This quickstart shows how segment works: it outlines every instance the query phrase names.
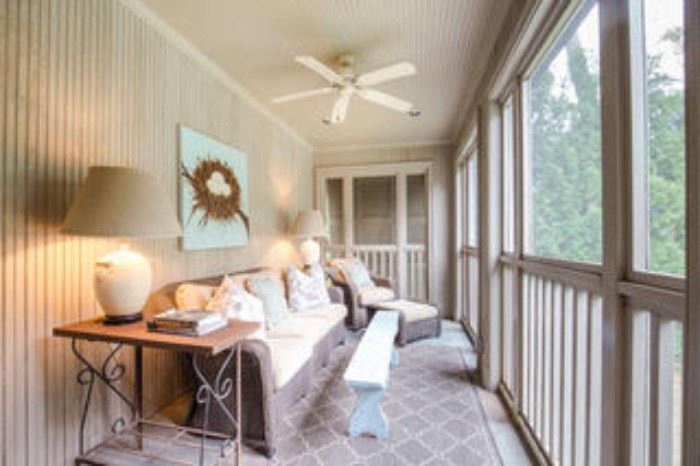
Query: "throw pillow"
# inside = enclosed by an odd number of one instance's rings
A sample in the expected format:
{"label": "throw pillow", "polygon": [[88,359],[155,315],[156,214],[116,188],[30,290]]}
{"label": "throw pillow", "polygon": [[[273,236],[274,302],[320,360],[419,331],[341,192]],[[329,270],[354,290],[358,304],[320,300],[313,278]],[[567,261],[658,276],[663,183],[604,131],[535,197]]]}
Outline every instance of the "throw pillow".
{"label": "throw pillow", "polygon": [[358,289],[374,286],[375,285],[367,269],[362,261],[356,258],[347,258],[339,261],[340,270],[341,269],[346,280],[354,285]]}
{"label": "throw pillow", "polygon": [[257,322],[262,324],[258,330],[249,336],[250,339],[265,339],[265,317],[262,304],[259,299],[245,291],[242,286],[236,283],[228,275],[223,278],[221,283],[207,304],[206,309],[212,311],[221,312],[228,319],[234,319]]}
{"label": "throw pillow", "polygon": [[175,304],[178,309],[204,309],[216,290],[214,286],[203,285],[192,283],[183,283],[178,286],[175,293]]}
{"label": "throw pillow", "polygon": [[268,276],[255,276],[246,280],[246,285],[249,291],[262,300],[265,317],[266,328],[269,330],[282,320],[287,317],[288,309],[283,287],[278,280]]}
{"label": "throw pillow", "polygon": [[330,304],[330,299],[325,284],[324,272],[319,264],[312,265],[307,274],[294,266],[289,267],[286,275],[289,294],[289,306],[291,311],[299,311],[318,307]]}

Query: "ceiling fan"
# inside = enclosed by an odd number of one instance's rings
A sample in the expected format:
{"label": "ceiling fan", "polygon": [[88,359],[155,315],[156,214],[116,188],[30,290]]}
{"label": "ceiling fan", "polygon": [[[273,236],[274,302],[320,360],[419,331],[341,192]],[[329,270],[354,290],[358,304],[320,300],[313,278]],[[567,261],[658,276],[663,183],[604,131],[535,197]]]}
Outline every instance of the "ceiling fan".
{"label": "ceiling fan", "polygon": [[330,117],[322,119],[324,123],[331,125],[338,124],[344,121],[351,98],[356,95],[365,100],[408,115],[414,117],[420,115],[420,111],[415,108],[411,103],[388,94],[374,89],[370,86],[413,75],[417,72],[414,64],[407,62],[401,62],[359,75],[354,70],[355,60],[354,55],[344,54],[339,57],[339,72],[335,71],[311,56],[295,56],[295,61],[318,74],[328,81],[330,85],[326,87],[293,93],[277,97],[271,100],[275,104],[288,102],[315,96],[336,93],[337,97],[333,105]]}

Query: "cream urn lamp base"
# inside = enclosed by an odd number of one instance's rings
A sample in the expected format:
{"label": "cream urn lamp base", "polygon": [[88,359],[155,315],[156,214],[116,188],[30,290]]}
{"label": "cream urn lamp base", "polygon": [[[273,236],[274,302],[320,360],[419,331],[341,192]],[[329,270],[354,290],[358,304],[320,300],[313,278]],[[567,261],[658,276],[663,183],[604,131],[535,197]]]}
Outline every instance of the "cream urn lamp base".
{"label": "cream urn lamp base", "polygon": [[99,259],[96,264],[95,269],[94,283],[95,295],[105,314],[104,324],[120,324],[136,321],[142,319],[142,309],[150,293],[152,280],[152,272],[150,264],[146,258],[140,254],[130,250],[126,246],[122,246],[117,250],[109,253]]}
{"label": "cream urn lamp base", "polygon": [[320,261],[320,246],[318,242],[312,239],[306,239],[300,244],[299,251],[302,262],[305,266],[310,266],[315,264]]}

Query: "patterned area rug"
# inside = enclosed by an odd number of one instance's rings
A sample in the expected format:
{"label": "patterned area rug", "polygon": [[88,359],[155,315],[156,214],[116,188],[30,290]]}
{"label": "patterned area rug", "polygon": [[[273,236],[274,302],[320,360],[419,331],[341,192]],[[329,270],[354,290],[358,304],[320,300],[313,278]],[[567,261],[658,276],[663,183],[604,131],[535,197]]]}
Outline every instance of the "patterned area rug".
{"label": "patterned area rug", "polygon": [[355,394],[342,382],[342,374],[352,355],[356,342],[334,349],[329,364],[316,375],[316,382],[311,392],[291,409],[280,422],[279,430],[281,439],[277,453],[272,461],[252,452],[245,452],[244,461],[245,466],[270,464],[287,466],[346,465],[387,465],[501,465],[474,387],[469,383],[465,371],[463,349],[446,346],[426,346],[410,345],[400,350],[400,366],[391,369],[390,386],[383,400],[383,407],[389,421],[390,431],[388,440],[378,440],[370,437],[350,438],[346,433],[348,420],[355,403]]}

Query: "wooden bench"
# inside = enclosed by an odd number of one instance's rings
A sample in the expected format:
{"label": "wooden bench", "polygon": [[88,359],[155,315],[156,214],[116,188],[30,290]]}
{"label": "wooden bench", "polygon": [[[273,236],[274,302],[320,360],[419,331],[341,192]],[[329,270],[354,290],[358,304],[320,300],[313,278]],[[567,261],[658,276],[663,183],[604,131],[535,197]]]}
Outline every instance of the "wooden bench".
{"label": "wooden bench", "polygon": [[388,437],[388,423],[379,403],[388,385],[390,366],[399,365],[398,353],[393,344],[398,333],[399,315],[398,311],[378,311],[367,328],[343,376],[345,383],[355,391],[357,398],[357,403],[350,419],[348,431],[352,438],[366,433],[382,439]]}

